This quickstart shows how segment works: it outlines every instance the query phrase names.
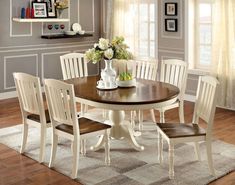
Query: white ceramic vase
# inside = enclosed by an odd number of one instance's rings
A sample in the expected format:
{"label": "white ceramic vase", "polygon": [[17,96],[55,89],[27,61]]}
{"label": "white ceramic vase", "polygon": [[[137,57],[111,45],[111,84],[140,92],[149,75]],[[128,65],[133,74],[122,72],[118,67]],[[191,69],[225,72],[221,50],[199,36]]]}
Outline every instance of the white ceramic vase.
{"label": "white ceramic vase", "polygon": [[104,60],[105,62],[105,68],[101,70],[101,78],[105,83],[109,83],[110,85],[111,86],[115,86],[112,84],[116,84],[116,75],[117,75],[115,70],[113,69],[112,64],[113,61],[111,60]]}

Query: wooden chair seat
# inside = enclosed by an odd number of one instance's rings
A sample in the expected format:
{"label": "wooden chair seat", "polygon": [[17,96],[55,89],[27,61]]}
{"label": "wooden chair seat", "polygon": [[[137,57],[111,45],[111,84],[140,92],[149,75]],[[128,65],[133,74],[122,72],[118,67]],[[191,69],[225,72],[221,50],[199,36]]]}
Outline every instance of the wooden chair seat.
{"label": "wooden chair seat", "polygon": [[[85,118],[81,118],[79,119],[80,135],[91,133],[91,132],[98,131],[106,129],[111,128],[111,126],[106,124],[105,124],[95,121]],[[61,124],[55,127],[55,128],[64,132],[71,134],[73,134],[73,126],[71,125]]]}
{"label": "wooden chair seat", "polygon": [[[40,123],[40,116],[36,114],[30,114],[26,117],[29,119]],[[46,123],[50,123],[50,118],[49,111],[47,110],[45,110]]]}
{"label": "wooden chair seat", "polygon": [[170,138],[188,137],[197,136],[201,136],[206,135],[206,131],[202,128],[200,128],[198,124],[191,124],[193,123],[188,124],[182,123],[183,124],[175,123],[157,123],[157,125],[162,131],[166,135]]}

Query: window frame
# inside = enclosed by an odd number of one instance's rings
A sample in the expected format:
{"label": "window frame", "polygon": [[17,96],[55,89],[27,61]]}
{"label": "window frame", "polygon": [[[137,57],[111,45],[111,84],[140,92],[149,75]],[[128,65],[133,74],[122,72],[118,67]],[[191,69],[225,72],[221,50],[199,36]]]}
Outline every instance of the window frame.
{"label": "window frame", "polygon": [[[212,18],[213,17],[212,12],[213,4],[212,0],[199,0],[195,2],[195,27],[196,29],[194,38],[195,42],[195,47],[194,45],[195,51],[195,57],[194,68],[200,70],[200,69],[208,71],[212,64],[212,60],[209,65],[203,65],[200,60],[200,47],[203,46],[210,46],[210,47],[212,51],[212,34],[213,36],[212,29],[213,25]],[[209,23],[204,23],[200,22],[200,4],[210,4],[211,6],[211,18]],[[201,44],[200,41],[200,35],[201,37],[200,30],[200,26],[203,25],[210,25],[211,27],[211,36],[210,41],[211,39],[211,44]]]}

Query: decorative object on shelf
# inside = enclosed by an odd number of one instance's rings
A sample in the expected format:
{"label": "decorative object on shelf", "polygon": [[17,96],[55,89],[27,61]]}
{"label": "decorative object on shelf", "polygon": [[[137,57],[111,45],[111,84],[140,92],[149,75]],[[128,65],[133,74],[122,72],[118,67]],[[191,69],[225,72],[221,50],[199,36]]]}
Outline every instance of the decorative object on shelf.
{"label": "decorative object on shelf", "polygon": [[26,7],[26,18],[31,18],[30,10],[29,6],[27,9]]}
{"label": "decorative object on shelf", "polygon": [[82,28],[80,24],[78,23],[74,23],[72,26],[72,30],[77,33],[81,35],[84,35],[85,34],[85,30],[82,30]]}
{"label": "decorative object on shelf", "polygon": [[60,29],[62,29],[62,31],[65,27],[64,23],[63,25],[62,23],[60,26]]}
{"label": "decorative object on shelf", "polygon": [[105,67],[101,72],[101,81],[104,81],[104,87],[106,90],[106,86],[109,89],[113,87],[113,88],[117,86],[116,83],[116,71],[113,69],[112,64],[112,59],[125,59],[127,60],[132,58],[132,54],[127,50],[128,46],[124,43],[124,38],[122,37],[115,37],[110,43],[108,39],[101,38],[99,39],[99,43],[95,43],[93,48],[88,50],[85,54],[85,58],[89,61],[92,61],[94,64],[102,60],[106,61],[105,62]]}
{"label": "decorative object on shelf", "polygon": [[76,32],[72,31],[65,31],[64,34],[67,35],[76,35]]}
{"label": "decorative object on shelf", "polygon": [[21,8],[21,18],[25,18],[25,8]]}
{"label": "decorative object on shelf", "polygon": [[178,23],[177,19],[165,19],[165,31],[170,32],[177,32],[178,30],[177,21]]}
{"label": "decorative object on shelf", "polygon": [[48,15],[47,10],[47,3],[45,2],[32,2],[32,6],[34,10],[34,18],[47,18]]}
{"label": "decorative object on shelf", "polygon": [[57,13],[57,17],[60,18],[62,17],[62,12],[66,9],[68,8],[68,0],[59,0],[55,2],[54,5],[56,9]]}
{"label": "decorative object on shelf", "polygon": [[52,30],[53,26],[54,25],[49,24],[48,27],[49,30]]}
{"label": "decorative object on shelf", "polygon": [[45,0],[43,1],[47,3],[47,5],[48,17],[51,18],[56,18],[57,17],[56,14],[56,8],[54,4],[55,4],[55,0]]}
{"label": "decorative object on shelf", "polygon": [[31,15],[31,18],[34,18],[34,10],[35,9],[31,8],[31,13],[30,11]]}
{"label": "decorative object on shelf", "polygon": [[165,3],[165,15],[170,16],[176,16],[177,14],[177,3],[173,3],[169,2],[170,3]]}
{"label": "decorative object on shelf", "polygon": [[57,31],[59,29],[59,25],[57,24],[55,24],[54,27]]}

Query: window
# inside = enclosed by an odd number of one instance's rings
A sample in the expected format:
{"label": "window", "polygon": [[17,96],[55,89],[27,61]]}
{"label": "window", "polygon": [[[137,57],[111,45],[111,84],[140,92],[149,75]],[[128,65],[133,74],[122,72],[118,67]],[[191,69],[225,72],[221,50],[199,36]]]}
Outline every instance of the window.
{"label": "window", "polygon": [[126,42],[129,46],[134,55],[140,58],[157,58],[157,4],[158,2],[154,0],[140,0],[138,1],[114,1],[115,8],[114,9],[114,35],[121,35],[125,37]]}
{"label": "window", "polygon": [[209,67],[211,63],[211,59],[212,39],[212,4],[206,0],[199,0],[198,3],[196,13],[196,43],[196,47],[195,45],[196,51],[196,68],[203,69],[204,67],[204,69]]}
{"label": "window", "polygon": [[144,2],[139,4],[139,18],[138,16],[139,22],[138,36],[139,34],[138,50],[137,48],[140,57],[143,57],[156,58],[156,42],[157,44],[156,37],[156,21],[157,19],[155,18],[156,12],[156,7],[154,3],[148,3]]}
{"label": "window", "polygon": [[190,68],[195,69],[201,69],[205,70],[209,69],[209,68],[211,64],[212,38],[212,0],[189,0],[188,3],[188,54],[189,56]]}

